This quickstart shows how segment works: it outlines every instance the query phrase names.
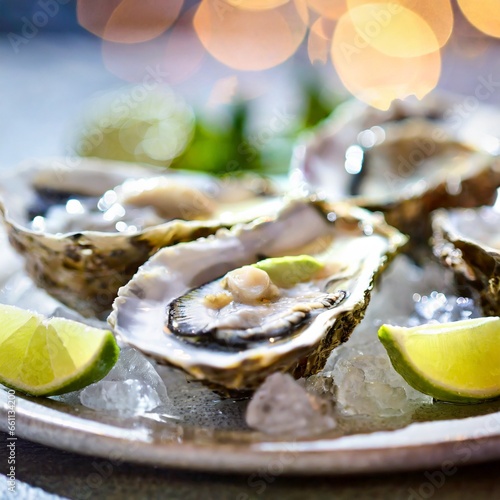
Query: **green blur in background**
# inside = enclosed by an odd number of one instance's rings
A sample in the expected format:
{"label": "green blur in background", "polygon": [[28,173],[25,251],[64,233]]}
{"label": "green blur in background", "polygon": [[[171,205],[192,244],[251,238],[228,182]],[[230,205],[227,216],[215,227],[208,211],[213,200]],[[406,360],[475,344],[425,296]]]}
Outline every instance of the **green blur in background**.
{"label": "green blur in background", "polygon": [[250,131],[249,125],[252,101],[235,98],[233,103],[221,106],[224,120],[210,119],[195,111],[180,97],[167,87],[146,93],[142,88],[134,87],[97,96],[86,109],[81,122],[77,127],[74,140],[76,153],[81,156],[92,156],[122,161],[146,163],[161,166],[207,172],[219,176],[253,172],[270,175],[283,174],[287,172],[294,143],[302,132],[313,127],[329,115],[340,101],[336,96],[325,96],[316,77],[301,83],[302,112],[296,116],[291,124],[265,141],[254,140],[259,136],[259,130]]}

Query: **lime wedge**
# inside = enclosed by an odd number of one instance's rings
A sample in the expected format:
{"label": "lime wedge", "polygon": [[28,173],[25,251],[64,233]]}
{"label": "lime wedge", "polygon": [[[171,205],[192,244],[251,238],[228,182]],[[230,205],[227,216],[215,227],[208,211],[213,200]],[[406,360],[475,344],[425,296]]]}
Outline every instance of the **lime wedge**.
{"label": "lime wedge", "polygon": [[381,325],[378,335],[386,350],[396,371],[414,388],[439,400],[460,403],[472,403],[500,397],[500,317],[484,317],[443,324],[428,324],[411,328],[387,325]]}
{"label": "lime wedge", "polygon": [[21,392],[36,396],[46,396],[60,394],[80,389],[103,378],[115,364],[119,355],[119,348],[113,335],[110,331],[93,328],[77,322],[61,318],[46,319],[41,315],[15,307],[0,304],[0,383]]}

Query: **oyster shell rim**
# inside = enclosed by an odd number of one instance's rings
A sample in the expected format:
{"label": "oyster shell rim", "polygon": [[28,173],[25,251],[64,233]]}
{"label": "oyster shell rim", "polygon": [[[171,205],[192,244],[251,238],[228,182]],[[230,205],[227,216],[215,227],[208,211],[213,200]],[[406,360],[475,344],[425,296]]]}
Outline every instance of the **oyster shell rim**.
{"label": "oyster shell rim", "polygon": [[[411,236],[409,250],[426,243],[431,234],[431,224],[430,213],[442,207],[477,207],[487,204],[493,204],[497,188],[486,189],[490,185],[500,187],[500,150],[494,154],[484,148],[477,137],[470,139],[466,133],[474,128],[470,125],[457,128],[449,118],[443,117],[442,129],[453,135],[449,138],[456,142],[461,142],[478,158],[483,157],[481,165],[474,165],[474,172],[463,176],[460,180],[460,189],[457,194],[448,193],[446,179],[425,188],[419,187],[404,195],[397,194],[381,199],[372,198],[368,195],[351,196],[346,192],[334,200],[348,202],[371,211],[381,211],[390,225]],[[353,98],[345,101],[311,131],[302,134],[293,149],[289,172],[292,190],[305,191],[310,194],[320,190],[319,179],[314,179],[315,168],[311,164],[311,157],[321,155],[321,147],[343,128],[362,118],[368,110],[373,111],[372,123],[366,127],[382,125],[394,119],[399,107],[407,108],[410,113],[408,117],[422,118],[422,111],[429,112],[439,106],[445,111],[464,99],[462,95],[444,91],[435,91],[417,102],[411,98],[400,101],[395,101],[392,107],[385,111],[378,110]],[[493,106],[482,103],[479,111],[471,117],[472,124],[479,121],[476,115],[482,114],[488,118],[495,117],[500,123],[500,112]],[[433,203],[433,199],[441,199],[447,197],[446,203]],[[426,223],[422,225],[422,213],[426,214]],[[416,253],[417,260],[422,257]],[[461,202],[462,197],[467,201]]]}
{"label": "oyster shell rim", "polygon": [[[75,234],[84,234],[93,237],[116,237],[123,236],[138,237],[157,227],[163,227],[179,221],[187,225],[202,225],[224,227],[234,222],[220,224],[219,219],[215,218],[200,220],[188,220],[177,218],[169,220],[153,226],[146,227],[133,233],[123,233],[112,231],[88,230],[87,229],[55,233],[47,231],[37,231],[30,228],[18,221],[10,215],[9,210],[2,196],[2,181],[9,177],[19,177],[25,172],[43,165],[32,164],[30,159],[16,166],[15,172],[10,174],[2,173],[0,177],[0,214],[4,221],[10,224],[20,231],[38,236],[42,235],[48,237],[56,239],[73,238]],[[172,176],[178,178],[201,177],[208,182],[216,179],[202,172],[192,172],[171,170],[153,165],[130,163],[94,157],[83,157],[77,159],[84,163],[90,162],[103,163],[113,170],[119,170],[120,166],[132,173],[136,171],[137,175],[127,176],[123,179],[139,179],[144,177],[165,176]],[[49,157],[39,160],[48,163],[55,161],[67,161],[65,157]],[[76,167],[67,167],[68,171]],[[82,169],[81,165],[75,168]],[[89,174],[93,172],[90,168]]]}
{"label": "oyster shell rim", "polygon": [[[2,191],[6,189],[7,181],[22,183],[29,189],[25,176],[27,172],[58,170],[68,173],[75,169],[86,170],[91,174],[99,171],[98,166],[106,165],[113,174],[121,171],[126,173],[118,182],[123,182],[137,172],[136,178],[161,174],[187,177],[196,176],[208,182],[216,179],[204,173],[183,173],[154,166],[95,158],[47,157],[26,160],[15,169],[0,176],[0,216],[6,229],[10,243],[23,258],[27,272],[36,284],[61,302],[88,317],[94,316],[101,317],[108,314],[119,287],[125,284],[133,275],[139,266],[160,248],[212,234],[221,228],[228,227],[241,222],[241,218],[194,220],[175,219],[128,234],[127,233],[87,230],[58,233],[35,231],[13,216]],[[277,204],[281,198],[276,197]]]}
{"label": "oyster shell rim", "polygon": [[495,316],[500,315],[500,249],[492,247],[476,238],[468,236],[462,231],[455,227],[450,217],[452,213],[459,214],[471,210],[475,212],[485,209],[494,210],[489,205],[475,208],[466,208],[438,209],[431,213],[433,233],[431,240],[433,253],[440,263],[447,268],[452,270],[460,286],[466,285],[478,294],[482,311],[487,316]]}

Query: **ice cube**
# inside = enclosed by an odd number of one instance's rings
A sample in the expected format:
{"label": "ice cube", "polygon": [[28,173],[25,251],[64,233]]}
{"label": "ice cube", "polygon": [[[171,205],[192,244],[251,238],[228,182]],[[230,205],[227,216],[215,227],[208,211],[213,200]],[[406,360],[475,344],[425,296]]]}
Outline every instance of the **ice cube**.
{"label": "ice cube", "polygon": [[[80,400],[83,405],[93,409],[116,411],[134,414],[143,413],[161,406],[161,412],[174,416],[176,413],[167,392],[166,386],[153,365],[146,357],[131,347],[125,347],[121,349],[119,360],[113,368],[104,379],[84,389],[80,394]],[[123,397],[123,402],[119,399]]]}
{"label": "ice cube", "polygon": [[[365,380],[363,371],[352,363],[345,359],[341,359],[336,365],[336,367],[331,374],[336,386],[336,401],[339,408],[343,414],[350,415],[372,413],[371,408],[372,402],[367,398],[366,393]],[[367,409],[367,403],[369,406]]]}
{"label": "ice cube", "polygon": [[122,381],[103,380],[85,388],[80,394],[80,400],[83,405],[94,410],[103,410],[134,414],[143,413],[154,409],[163,403],[155,389],[149,386],[142,381],[134,379],[129,379]]}
{"label": "ice cube", "polygon": [[377,417],[387,417],[405,414],[413,410],[416,404],[431,403],[433,398],[422,394],[409,386],[405,381],[393,368],[386,352],[382,345],[377,341],[367,345],[363,352],[346,344],[338,349],[333,361],[333,369],[316,377],[332,377],[334,386],[333,393],[340,413],[347,416],[358,415]]}
{"label": "ice cube", "polygon": [[405,390],[402,386],[393,386],[387,383],[374,381],[367,384],[367,393],[370,399],[374,401],[378,408],[378,414],[383,417],[400,415],[406,412],[408,401]]}
{"label": "ice cube", "polygon": [[121,350],[119,360],[113,368],[105,378],[105,380],[114,381],[122,381],[130,379],[135,379],[152,388],[158,393],[160,400],[166,404],[170,402],[165,384],[151,362],[146,357],[136,350],[130,347],[123,347]]}
{"label": "ice cube", "polygon": [[246,414],[246,422],[250,427],[269,434],[283,434],[306,435],[319,433],[336,427],[336,422],[330,414],[328,403],[320,398],[310,394],[288,374],[276,373],[267,378],[254,395],[248,406]]}

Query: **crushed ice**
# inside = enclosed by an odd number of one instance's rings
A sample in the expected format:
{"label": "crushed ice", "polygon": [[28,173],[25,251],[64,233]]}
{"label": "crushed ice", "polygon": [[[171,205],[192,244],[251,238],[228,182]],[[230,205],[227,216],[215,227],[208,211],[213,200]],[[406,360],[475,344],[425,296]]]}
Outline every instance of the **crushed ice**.
{"label": "crushed ice", "polygon": [[348,342],[334,350],[322,373],[309,378],[306,382],[307,389],[319,394],[327,394],[335,400],[337,409],[344,416],[392,417],[405,415],[411,412],[418,406],[432,403],[432,398],[417,391],[408,385],[400,375],[393,369],[388,356],[377,336],[377,329],[384,323],[406,326],[415,326],[428,323],[456,321],[476,317],[481,315],[473,300],[465,297],[458,297],[446,292],[451,289],[451,277],[447,270],[432,262],[421,269],[416,266],[405,256],[398,256],[373,295],[364,320],[358,325]]}
{"label": "crushed ice", "polygon": [[152,388],[148,386],[138,379],[128,379],[121,381],[117,381],[103,380],[89,386],[82,391],[80,395],[80,401],[85,406],[97,410],[112,410],[135,413],[140,413],[152,410],[161,405],[161,401],[157,392]]}
{"label": "crushed ice", "polygon": [[429,296],[421,296],[415,292],[413,299],[415,302],[415,311],[409,318],[407,326],[416,326],[422,324],[435,322],[444,323],[464,320],[480,316],[480,312],[472,299],[467,297],[460,297],[435,291],[432,291]]}
{"label": "crushed ice", "polygon": [[274,373],[268,377],[256,392],[248,406],[246,414],[246,422],[250,427],[269,434],[281,434],[308,435],[336,428],[336,422],[331,413],[328,403],[315,395],[310,394],[288,374]]}
{"label": "crushed ice", "polygon": [[80,392],[79,396],[81,404],[89,408],[96,410],[115,411],[125,415],[141,414],[153,410],[161,408],[162,413],[168,413],[175,414],[175,410],[170,400],[164,383],[151,362],[144,356],[131,347],[123,347],[118,362],[104,379],[87,387]]}

